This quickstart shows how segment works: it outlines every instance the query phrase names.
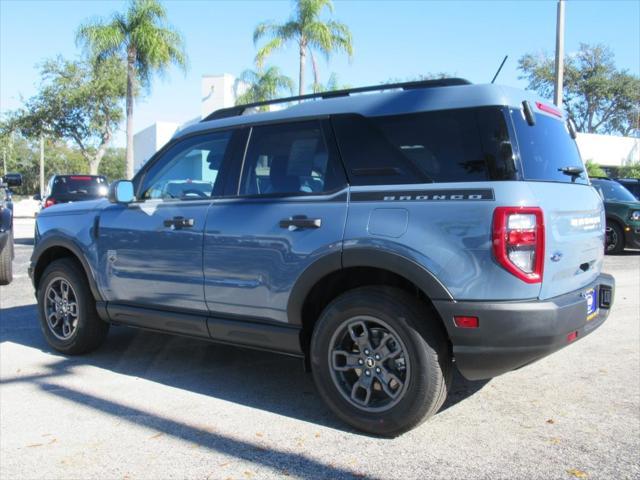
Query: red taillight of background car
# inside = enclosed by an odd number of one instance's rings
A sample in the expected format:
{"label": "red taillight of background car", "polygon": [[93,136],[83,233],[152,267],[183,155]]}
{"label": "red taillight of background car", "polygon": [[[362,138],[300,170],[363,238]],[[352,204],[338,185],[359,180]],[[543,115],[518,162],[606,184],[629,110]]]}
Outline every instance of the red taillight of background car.
{"label": "red taillight of background car", "polygon": [[47,198],[45,201],[44,206],[43,204],[43,209],[47,208],[55,204],[56,202],[55,200],[51,198]]}
{"label": "red taillight of background car", "polygon": [[494,212],[492,237],[494,255],[499,264],[512,274],[527,283],[541,283],[543,276],[545,241],[544,221],[542,210],[537,207],[497,207]]}

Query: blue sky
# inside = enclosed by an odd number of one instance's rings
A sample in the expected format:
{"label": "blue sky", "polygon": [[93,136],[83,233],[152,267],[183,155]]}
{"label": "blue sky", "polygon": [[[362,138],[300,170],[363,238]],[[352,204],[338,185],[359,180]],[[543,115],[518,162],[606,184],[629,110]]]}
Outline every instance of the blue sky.
{"label": "blue sky", "polygon": [[[448,72],[480,84],[490,81],[504,55],[510,56],[497,82],[525,88],[526,83],[518,78],[517,61],[525,52],[554,52],[556,4],[554,0],[524,1],[429,1],[336,0],[334,18],[348,24],[353,34],[355,54],[351,63],[342,55],[333,56],[328,65],[323,59],[320,64],[323,80],[332,72],[337,73],[340,82],[354,86],[374,84],[392,78],[404,78],[430,72]],[[258,22],[270,19],[281,21],[289,16],[292,4],[287,0],[226,1],[202,0],[169,0],[165,2],[171,22],[185,37],[190,64],[187,74],[172,70],[165,79],[155,78],[150,94],[138,101],[135,110],[135,132],[158,120],[183,122],[200,114],[200,75],[228,72],[235,75],[252,66],[255,50],[251,33]],[[127,2],[116,0],[59,1],[0,0],[0,112],[21,106],[20,98],[34,95],[39,80],[36,64],[59,54],[68,57],[78,56],[80,52],[74,42],[76,27],[87,18],[106,15],[126,8]],[[566,52],[576,51],[581,43],[602,43],[614,50],[617,66],[640,75],[640,1],[592,1],[570,0],[566,4]],[[280,66],[292,78],[297,78],[297,58],[295,46],[290,47],[272,57],[270,63]],[[118,134],[115,144],[124,145],[124,135]]]}

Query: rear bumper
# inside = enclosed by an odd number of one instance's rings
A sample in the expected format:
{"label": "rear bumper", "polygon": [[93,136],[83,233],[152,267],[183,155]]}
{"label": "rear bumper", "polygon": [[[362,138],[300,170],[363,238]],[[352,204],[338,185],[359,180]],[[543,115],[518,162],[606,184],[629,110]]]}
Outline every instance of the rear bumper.
{"label": "rear bumper", "polygon": [[[601,274],[593,283],[575,291],[551,299],[517,302],[464,302],[438,301],[434,303],[446,325],[453,347],[453,354],[459,370],[469,381],[490,378],[521,367],[540,359],[568,345],[567,335],[576,331],[578,340],[599,327],[607,318],[614,299],[615,281],[611,275]],[[587,300],[582,294],[591,288],[598,289],[599,308],[595,316],[587,320]],[[455,315],[474,316],[479,317],[479,327],[475,329],[459,328],[454,325],[453,319]],[[608,290],[610,301],[606,307],[602,303]]]}

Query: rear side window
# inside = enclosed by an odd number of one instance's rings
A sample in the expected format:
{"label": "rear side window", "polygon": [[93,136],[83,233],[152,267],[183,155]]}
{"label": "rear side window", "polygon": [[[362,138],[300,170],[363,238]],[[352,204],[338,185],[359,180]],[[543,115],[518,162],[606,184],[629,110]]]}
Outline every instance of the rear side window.
{"label": "rear side window", "polygon": [[513,155],[503,111],[497,107],[449,110],[379,117],[363,117],[359,115],[340,115],[333,118],[334,128],[351,183],[355,185],[460,182],[513,179],[515,175]]}
{"label": "rear side window", "polygon": [[334,190],[344,183],[339,163],[325,139],[320,121],[309,121],[285,124],[257,126],[252,129],[244,165],[239,195],[283,195],[318,194]]}
{"label": "rear side window", "polygon": [[51,194],[55,196],[71,196],[79,198],[96,198],[107,195],[107,183],[105,177],[100,177],[77,175],[72,176],[59,176],[54,178],[51,188]]}
{"label": "rear side window", "polygon": [[586,172],[579,176],[562,173],[563,169],[573,167],[584,168],[576,143],[571,137],[566,123],[561,120],[542,114],[536,114],[536,123],[532,126],[527,123],[521,111],[513,109],[512,116],[516,131],[522,166],[524,179],[531,181],[548,181],[570,183],[588,184]]}

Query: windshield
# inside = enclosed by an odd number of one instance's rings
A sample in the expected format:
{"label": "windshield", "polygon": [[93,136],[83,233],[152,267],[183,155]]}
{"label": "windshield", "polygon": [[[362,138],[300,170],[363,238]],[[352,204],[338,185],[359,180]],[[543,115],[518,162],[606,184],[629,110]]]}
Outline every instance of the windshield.
{"label": "windshield", "polygon": [[[541,113],[536,114],[536,124],[531,126],[527,123],[520,110],[512,110],[512,117],[516,128],[518,144],[525,181],[549,181],[569,183],[589,184],[586,173],[572,175],[570,171],[571,167],[583,170],[584,168],[576,143],[571,137],[564,121]],[[563,173],[563,169],[568,173]]]}
{"label": "windshield", "polygon": [[635,197],[623,186],[615,181],[595,179],[591,179],[592,185],[596,187],[601,194],[605,201],[632,202],[636,201]]}

